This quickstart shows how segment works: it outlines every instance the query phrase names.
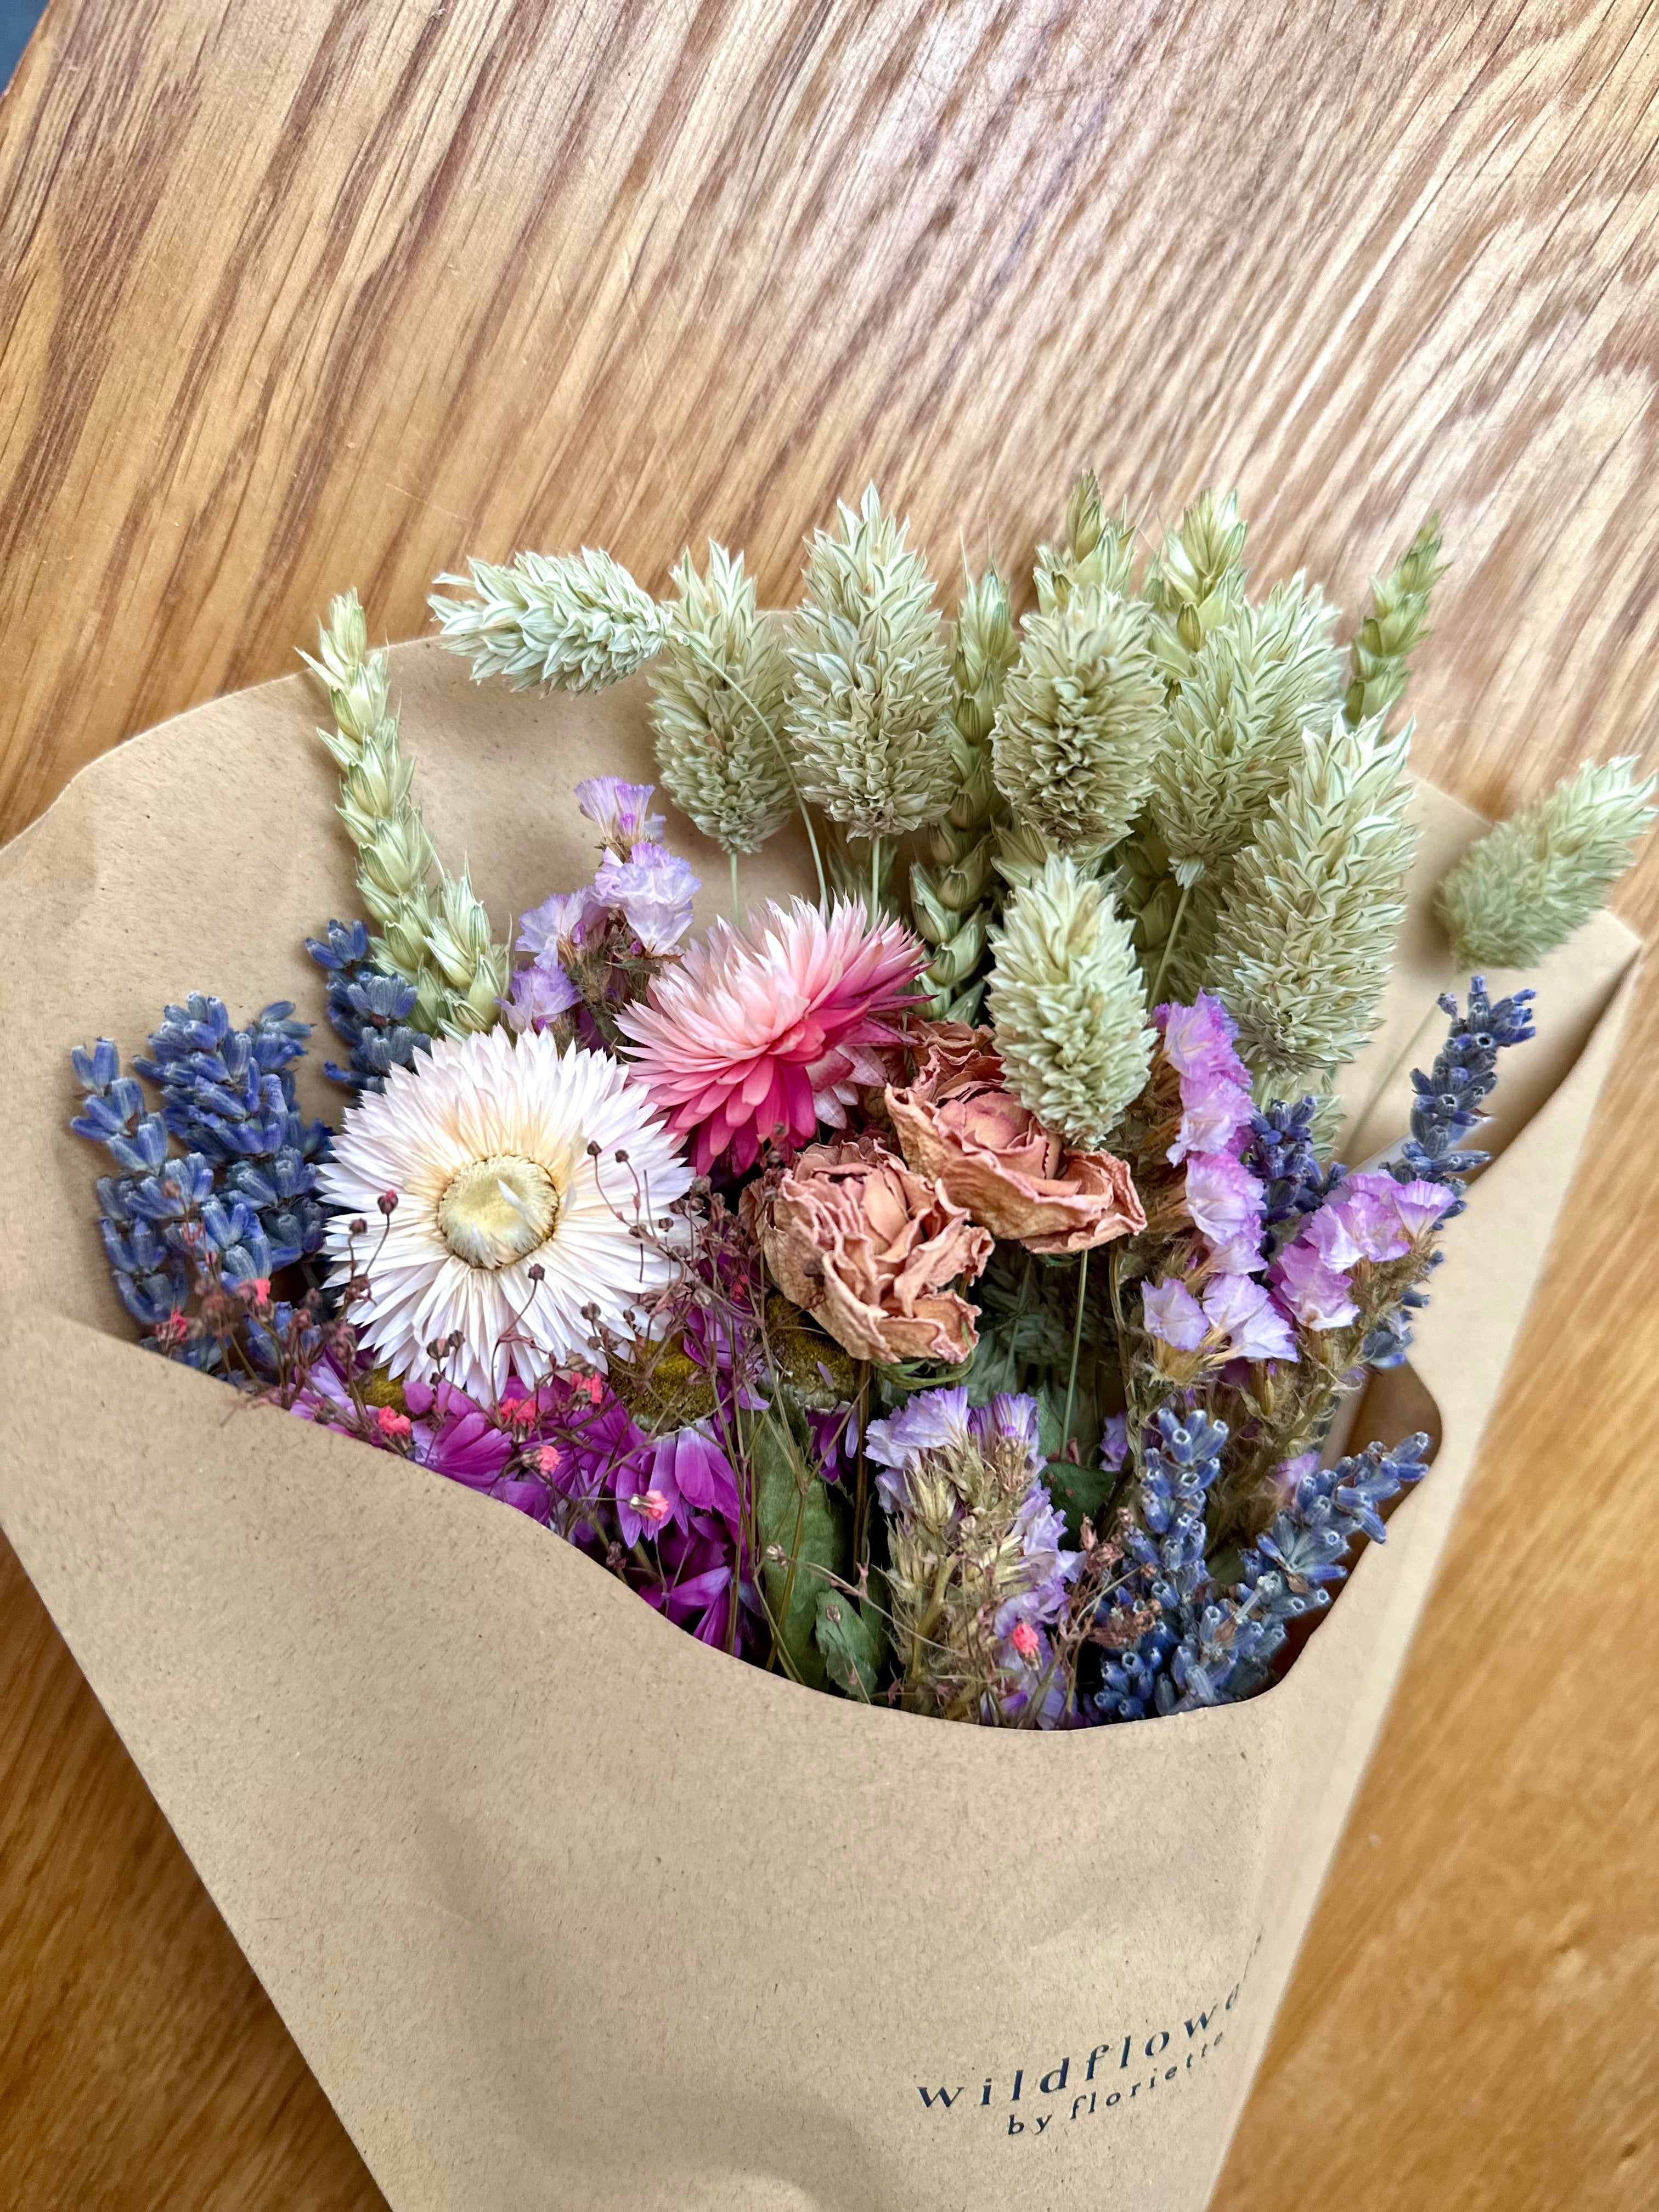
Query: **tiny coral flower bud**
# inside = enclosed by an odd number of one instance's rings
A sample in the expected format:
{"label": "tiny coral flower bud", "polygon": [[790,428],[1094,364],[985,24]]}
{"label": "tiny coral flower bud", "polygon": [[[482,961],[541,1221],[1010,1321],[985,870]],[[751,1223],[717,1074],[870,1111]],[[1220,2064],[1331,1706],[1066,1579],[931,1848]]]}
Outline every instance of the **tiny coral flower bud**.
{"label": "tiny coral flower bud", "polygon": [[562,1463],[564,1455],[556,1445],[548,1444],[539,1448],[535,1455],[535,1463],[540,1474],[550,1478],[556,1474]]}
{"label": "tiny coral flower bud", "polygon": [[1022,1620],[1016,1623],[1012,1630],[1010,1640],[1022,1661],[1028,1664],[1035,1661],[1040,1648],[1039,1639],[1036,1632],[1029,1622]]}
{"label": "tiny coral flower bud", "polygon": [[654,1528],[665,1520],[669,1512],[668,1500],[661,1492],[653,1488],[642,1493],[635,1493],[628,1502],[643,1522]]}
{"label": "tiny coral flower bud", "polygon": [[399,1413],[393,1407],[383,1406],[375,1410],[374,1424],[380,1435],[390,1442],[401,1442],[408,1439],[412,1432],[412,1424],[409,1417]]}

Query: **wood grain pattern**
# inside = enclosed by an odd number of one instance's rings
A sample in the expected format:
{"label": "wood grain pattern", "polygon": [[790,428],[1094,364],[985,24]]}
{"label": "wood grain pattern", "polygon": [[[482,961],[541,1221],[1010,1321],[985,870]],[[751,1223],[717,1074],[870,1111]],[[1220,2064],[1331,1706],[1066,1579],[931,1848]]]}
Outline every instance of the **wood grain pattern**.
{"label": "wood grain pattern", "polygon": [[[1659,750],[1658,15],[1644,0],[1152,4],[1152,0],[662,0],[650,7],[574,0],[56,0],[0,114],[0,820],[15,829],[97,751],[188,703],[285,669],[329,592],[356,582],[386,634],[417,631],[430,578],[466,553],[603,542],[657,585],[684,542],[744,542],[770,597],[791,592],[802,533],[873,474],[948,568],[958,540],[1023,561],[1085,459],[1142,511],[1168,513],[1206,480],[1240,484],[1259,574],[1306,562],[1347,603],[1432,503],[1456,558],[1416,694],[1421,765],[1474,804],[1504,809],[1590,752]],[[1659,1920],[1650,1450],[1635,1408],[1659,1376],[1657,981],[1649,986],[1578,1195],[1587,1231],[1564,1245],[1217,2202],[1222,2212],[1643,2209],[1659,2198]],[[371,2207],[380,2201],[11,1563],[0,1606],[0,2195],[21,2207]],[[1659,851],[1623,900],[1638,925],[1659,918]]]}

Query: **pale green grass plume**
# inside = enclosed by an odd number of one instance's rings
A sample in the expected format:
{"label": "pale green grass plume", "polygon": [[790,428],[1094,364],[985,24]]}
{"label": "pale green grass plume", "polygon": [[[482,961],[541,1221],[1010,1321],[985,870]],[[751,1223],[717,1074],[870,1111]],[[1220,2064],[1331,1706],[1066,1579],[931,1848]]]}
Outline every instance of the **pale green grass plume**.
{"label": "pale green grass plume", "polygon": [[1404,884],[1416,836],[1404,818],[1408,793],[1405,771],[1410,730],[1389,739],[1378,719],[1351,730],[1339,716],[1328,735],[1310,734],[1291,785],[1269,811],[1255,842],[1239,856],[1218,927],[1210,967],[1210,982],[1239,1022],[1244,1058],[1286,1096],[1346,1063],[1364,1045],[1376,1024],[1378,1004],[1405,908]]}
{"label": "pale green grass plume", "polygon": [[1219,496],[1206,489],[1185,509],[1176,529],[1166,533],[1163,544],[1149,563],[1142,588],[1157,617],[1152,641],[1166,682],[1177,686],[1191,670],[1192,659],[1206,636],[1236,619],[1243,602],[1246,575],[1242,563],[1248,526],[1239,516],[1237,492]]}
{"label": "pale green grass plume", "polygon": [[341,769],[339,813],[357,850],[359,890],[368,915],[380,927],[373,949],[376,964],[416,986],[416,1022],[429,1034],[459,1034],[489,1029],[498,1018],[497,1000],[507,988],[510,963],[507,949],[494,942],[487,915],[474,896],[467,876],[445,878],[411,792],[415,763],[402,753],[398,721],[389,702],[389,659],[385,649],[368,649],[364,614],[354,592],[331,601],[315,656],[301,655],[327,691],[336,727],[317,732]]}
{"label": "pale green grass plume", "polygon": [[805,597],[797,612],[787,647],[795,679],[787,726],[804,793],[854,837],[874,840],[904,834],[945,812],[957,785],[950,750],[951,690],[948,655],[930,576],[921,556],[905,546],[903,526],[884,514],[872,484],[857,513],[841,504],[835,532],[817,532],[805,566]]}
{"label": "pale green grass plume", "polygon": [[781,732],[790,666],[779,628],[758,612],[753,580],[744,574],[743,558],[711,542],[706,570],[700,577],[688,551],[674,574],[678,599],[671,605],[661,655],[653,672],[653,724],[663,787],[700,830],[732,854],[752,854],[782,824],[796,802]]}
{"label": "pale green grass plume", "polygon": [[1623,872],[1652,817],[1653,776],[1636,781],[1636,759],[1625,756],[1601,765],[1587,763],[1545,796],[1478,839],[1437,887],[1435,909],[1451,942],[1457,967],[1466,971],[1531,966],[1563,943],[1601,907],[1612,884]]}
{"label": "pale green grass plume", "polygon": [[525,550],[506,566],[471,561],[468,578],[446,574],[438,581],[472,591],[473,598],[457,601],[434,595],[428,602],[449,648],[471,658],[475,681],[498,675],[517,690],[543,684],[580,692],[601,689],[635,672],[659,650],[666,615],[621,564],[605,552],[584,549],[579,554],[551,556]]}
{"label": "pale green grass plume", "polygon": [[1035,612],[1024,622],[1018,655],[1009,672],[993,737],[994,780],[1024,826],[1035,830],[1058,848],[1099,849],[1115,844],[1126,834],[1148,793],[1163,719],[1163,692],[1149,643],[1150,619],[1145,603],[1092,586],[1074,591],[1052,613]]}
{"label": "pale green grass plume", "polygon": [[1442,539],[1438,516],[1431,514],[1420,528],[1407,551],[1385,576],[1371,580],[1371,605],[1351,648],[1351,678],[1344,706],[1345,717],[1351,726],[1380,715],[1385,719],[1407,688],[1409,659],[1428,636],[1427,622],[1433,588],[1448,565],[1440,560]]}
{"label": "pale green grass plume", "polygon": [[1035,879],[1014,896],[993,939],[994,963],[988,994],[997,1045],[1012,1087],[1028,1109],[1075,1147],[1097,1147],[1146,1083],[1154,1037],[1146,1024],[1144,987],[1128,923],[1116,913],[1109,887],[1084,873],[1070,858],[1055,854]]}

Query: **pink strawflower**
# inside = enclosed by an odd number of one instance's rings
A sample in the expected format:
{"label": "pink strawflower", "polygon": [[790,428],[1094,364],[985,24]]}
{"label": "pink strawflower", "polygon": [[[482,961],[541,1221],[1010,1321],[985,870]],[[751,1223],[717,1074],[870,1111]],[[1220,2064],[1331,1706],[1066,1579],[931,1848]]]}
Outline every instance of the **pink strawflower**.
{"label": "pink strawflower", "polygon": [[914,1001],[913,984],[926,956],[914,938],[893,921],[870,929],[862,903],[838,902],[828,915],[797,898],[787,912],[770,904],[757,939],[722,919],[672,967],[653,978],[647,1000],[618,1010],[617,1023],[636,1048],[634,1068],[678,1138],[695,1136],[694,1164],[702,1174],[726,1154],[737,1172],[750,1167],[769,1140],[797,1147],[811,1140],[819,1122],[843,1128],[860,1086],[874,1087],[888,1079],[877,1049],[901,1041],[889,1018]]}
{"label": "pink strawflower", "polygon": [[1209,1246],[1214,1264],[1226,1273],[1247,1273],[1259,1266],[1262,1230],[1261,1211],[1266,1193],[1261,1182],[1230,1154],[1195,1154],[1186,1163],[1185,1200],[1187,1212]]}
{"label": "pink strawflower", "polygon": [[1359,1309],[1349,1295],[1348,1277],[1327,1264],[1316,1246],[1299,1239],[1279,1254],[1272,1272],[1280,1304],[1297,1320],[1313,1330],[1324,1331],[1346,1325],[1357,1318]]}

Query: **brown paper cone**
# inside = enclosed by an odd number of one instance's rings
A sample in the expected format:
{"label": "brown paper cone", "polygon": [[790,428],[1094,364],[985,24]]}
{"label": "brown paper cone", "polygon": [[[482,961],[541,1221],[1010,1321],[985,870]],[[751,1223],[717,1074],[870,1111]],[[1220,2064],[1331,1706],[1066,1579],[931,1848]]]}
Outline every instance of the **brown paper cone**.
{"label": "brown paper cone", "polygon": [[[1444,1540],[1616,1042],[1635,940],[1603,916],[1540,977],[1543,1033],[1498,1097],[1508,1146],[1455,1225],[1414,1362],[1444,1427],[1440,1456],[1280,1685],[1251,1704],[1133,1727],[1055,1737],[958,1728],[816,1694],[704,1649],[526,1518],[416,1467],[275,1414],[137,1349],[106,1276],[94,1226],[94,1152],[68,1133],[70,1045],[109,1033],[132,1051],[169,1000],[204,988],[244,1015],[284,994],[319,1020],[323,991],[300,940],[357,906],[312,700],[297,678],[198,708],[95,763],[0,859],[5,941],[1,1321],[9,1417],[0,1522],[303,2052],[398,2212],[1194,2212],[1205,2203]],[[497,920],[586,876],[594,856],[569,792],[584,772],[652,775],[639,681],[592,702],[474,691],[454,659],[421,645],[394,657],[428,823],[452,867],[466,856]],[[1379,1067],[1444,982],[1419,896]],[[1475,817],[1427,789],[1419,795],[1435,868],[1479,828]],[[809,883],[800,852],[782,840],[743,872],[748,896]],[[727,884],[723,860],[676,822],[672,841],[703,863],[711,912]]]}

